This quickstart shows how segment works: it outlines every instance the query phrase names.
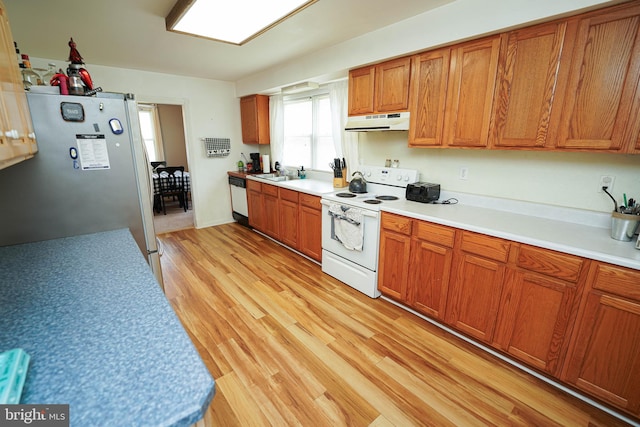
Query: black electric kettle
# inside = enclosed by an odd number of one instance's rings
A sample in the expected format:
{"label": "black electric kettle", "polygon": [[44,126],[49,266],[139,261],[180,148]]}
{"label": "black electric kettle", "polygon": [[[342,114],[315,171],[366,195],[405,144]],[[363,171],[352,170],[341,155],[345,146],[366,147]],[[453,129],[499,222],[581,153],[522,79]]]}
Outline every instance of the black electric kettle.
{"label": "black electric kettle", "polygon": [[[352,179],[349,184],[349,191],[353,193],[366,193],[367,191],[366,186],[366,182],[361,172],[356,170],[352,175]],[[360,177],[355,177],[357,173]]]}

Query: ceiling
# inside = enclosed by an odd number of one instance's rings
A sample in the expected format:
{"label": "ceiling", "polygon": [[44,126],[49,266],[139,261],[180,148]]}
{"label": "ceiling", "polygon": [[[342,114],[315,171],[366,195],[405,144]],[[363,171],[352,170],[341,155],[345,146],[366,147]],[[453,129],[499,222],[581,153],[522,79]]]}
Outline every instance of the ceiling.
{"label": "ceiling", "polygon": [[165,18],[177,0],[55,0],[3,0],[7,10],[13,36],[21,51],[33,57],[55,60],[58,67],[64,67],[69,55],[68,41],[72,36],[85,63],[228,81],[236,81],[291,60],[409,18],[452,1],[448,0],[402,0],[389,7],[389,0],[320,0],[262,35],[242,46],[198,38],[166,31]]}

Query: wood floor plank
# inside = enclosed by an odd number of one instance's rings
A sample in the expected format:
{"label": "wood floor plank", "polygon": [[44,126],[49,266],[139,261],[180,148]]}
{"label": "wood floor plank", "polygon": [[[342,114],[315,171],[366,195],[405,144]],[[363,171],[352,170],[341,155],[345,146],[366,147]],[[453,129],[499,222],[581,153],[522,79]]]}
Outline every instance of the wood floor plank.
{"label": "wood floor plank", "polygon": [[160,236],[164,252],[161,260],[167,297],[216,381],[216,395],[199,427],[218,426],[447,426],[499,425],[505,426],[621,426],[625,423],[507,364],[383,299],[371,299],[323,273],[317,264],[286,249],[261,235],[235,223],[202,229],[182,230]]}

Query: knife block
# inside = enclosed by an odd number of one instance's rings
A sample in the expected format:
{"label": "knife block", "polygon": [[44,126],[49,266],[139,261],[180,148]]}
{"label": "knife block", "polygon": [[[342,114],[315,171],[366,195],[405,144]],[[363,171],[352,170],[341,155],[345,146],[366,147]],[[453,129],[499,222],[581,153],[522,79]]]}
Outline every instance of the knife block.
{"label": "knife block", "polygon": [[336,188],[342,188],[347,186],[347,182],[345,177],[346,175],[346,169],[342,169],[342,177],[334,177],[333,180],[333,187]]}

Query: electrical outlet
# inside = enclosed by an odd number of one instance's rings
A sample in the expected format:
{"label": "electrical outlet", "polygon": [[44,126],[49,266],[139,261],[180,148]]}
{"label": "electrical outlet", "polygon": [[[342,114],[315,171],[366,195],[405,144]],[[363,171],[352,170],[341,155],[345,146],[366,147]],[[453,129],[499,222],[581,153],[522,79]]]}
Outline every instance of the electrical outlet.
{"label": "electrical outlet", "polygon": [[603,187],[607,187],[607,191],[610,193],[612,192],[614,183],[615,181],[615,176],[608,175],[604,175],[600,177],[599,185],[597,191],[601,193],[603,192]]}
{"label": "electrical outlet", "polygon": [[463,166],[460,170],[459,177],[460,180],[467,180],[468,178],[468,168],[464,167]]}

